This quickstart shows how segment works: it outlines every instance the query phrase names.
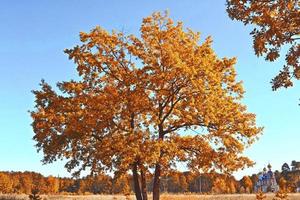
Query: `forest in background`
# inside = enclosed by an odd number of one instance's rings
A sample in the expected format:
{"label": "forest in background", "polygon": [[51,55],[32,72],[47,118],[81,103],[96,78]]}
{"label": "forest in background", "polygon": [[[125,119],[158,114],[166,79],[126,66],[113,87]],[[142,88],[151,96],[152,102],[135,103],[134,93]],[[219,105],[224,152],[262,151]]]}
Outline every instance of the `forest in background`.
{"label": "forest in background", "polygon": [[[133,193],[133,181],[131,175],[117,177],[113,178],[110,176],[102,174],[95,176],[88,176],[76,179],[74,178],[65,178],[50,176],[46,177],[39,173],[26,171],[24,172],[0,172],[0,193],[4,193],[30,194],[33,190],[37,190],[42,194],[120,194],[118,193],[129,194]],[[207,173],[199,175],[189,172],[181,172],[177,171],[171,173],[167,176],[163,176],[161,180],[160,188],[162,192],[175,193],[202,193],[206,194],[241,193],[253,193],[253,188],[259,177],[259,174],[254,174],[251,176],[244,176],[241,180],[237,180],[233,177],[234,176],[214,173]],[[281,189],[287,190],[289,192],[296,192],[298,186],[300,188],[300,170],[290,170],[289,166],[286,163],[282,165],[282,170],[280,173],[277,169],[274,173],[275,173],[276,180]],[[147,188],[148,192],[152,192],[152,177],[147,177],[148,181]]]}

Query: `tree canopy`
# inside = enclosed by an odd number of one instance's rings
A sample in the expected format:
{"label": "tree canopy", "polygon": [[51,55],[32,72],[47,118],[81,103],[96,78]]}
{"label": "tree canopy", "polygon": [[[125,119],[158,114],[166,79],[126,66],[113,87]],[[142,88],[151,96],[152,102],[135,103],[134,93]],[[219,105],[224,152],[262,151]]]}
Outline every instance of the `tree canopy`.
{"label": "tree canopy", "polygon": [[255,28],[253,30],[250,34],[253,36],[253,47],[257,56],[264,56],[267,61],[275,61],[280,56],[280,52],[284,47],[288,48],[285,58],[286,63],[281,71],[271,81],[273,90],[283,87],[287,88],[293,85],[293,79],[300,80],[300,42],[300,2],[296,0],[227,0],[227,11],[230,18],[241,21],[245,24],[253,24]]}
{"label": "tree canopy", "polygon": [[200,34],[184,28],[181,22],[175,23],[166,15],[157,12],[143,19],[140,31],[140,36],[128,35],[115,31],[109,32],[97,26],[88,33],[80,33],[81,44],[65,51],[76,65],[79,79],[56,83],[58,88],[54,89],[44,81],[41,82],[41,89],[33,91],[35,98],[35,109],[31,113],[37,149],[44,152],[43,163],[50,163],[58,159],[67,158],[66,168],[76,174],[83,170],[89,170],[93,173],[110,172],[122,174],[132,171],[135,192],[137,200],[147,200],[145,184],[147,173],[153,173],[153,199],[159,199],[160,176],[175,168],[178,163],[184,163],[192,170],[209,172],[216,170],[229,173],[254,163],[242,155],[244,148],[252,144],[263,129],[256,126],[254,114],[247,112],[246,106],[241,103],[244,92],[241,81],[236,81],[235,58],[218,58],[211,47],[212,40],[209,36],[200,44]]}

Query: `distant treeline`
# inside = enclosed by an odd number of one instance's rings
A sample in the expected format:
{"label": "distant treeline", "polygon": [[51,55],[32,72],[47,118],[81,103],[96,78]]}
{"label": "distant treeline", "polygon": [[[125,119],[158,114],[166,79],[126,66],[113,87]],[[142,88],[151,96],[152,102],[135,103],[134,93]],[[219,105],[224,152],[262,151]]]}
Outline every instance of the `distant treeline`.
{"label": "distant treeline", "polygon": [[[45,177],[39,173],[31,172],[0,172],[0,193],[22,193],[29,194],[34,189],[39,190],[40,193],[45,194],[55,194],[59,193],[78,194],[113,194],[120,193],[127,194],[132,193],[133,189],[131,175],[123,176],[115,178],[105,175],[89,176],[79,179],[55,177],[51,176]],[[177,193],[191,192],[194,193],[253,193],[253,188],[258,179],[258,175],[245,176],[239,181],[232,176],[220,174],[205,174],[197,175],[190,172],[174,172],[169,175],[162,177],[160,186],[162,192]],[[277,181],[282,189],[286,189],[290,192],[295,192],[300,182],[300,171],[287,171],[285,170],[281,172],[275,170],[275,176]],[[147,190],[151,192],[152,182],[148,181]],[[153,177],[147,177],[150,181]]]}

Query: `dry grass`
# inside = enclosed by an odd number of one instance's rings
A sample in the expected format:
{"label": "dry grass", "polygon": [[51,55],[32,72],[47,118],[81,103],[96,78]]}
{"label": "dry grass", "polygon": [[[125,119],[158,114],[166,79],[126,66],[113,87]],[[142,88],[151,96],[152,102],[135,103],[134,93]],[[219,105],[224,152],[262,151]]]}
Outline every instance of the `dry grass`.
{"label": "dry grass", "polygon": [[[162,200],[256,200],[256,198],[255,194],[238,194],[220,195],[192,195],[194,194],[189,195],[181,194],[175,195],[171,195],[163,194],[161,197]],[[300,200],[300,194],[289,194],[289,200]],[[265,195],[267,196],[266,200],[272,200],[275,195],[276,194],[269,194]]]}
{"label": "dry grass", "polygon": [[28,197],[28,195],[11,194],[10,194],[0,194],[0,200],[26,200],[30,199]]}
{"label": "dry grass", "polygon": [[[255,200],[255,194],[243,194],[221,195],[210,195],[178,194],[162,194],[161,196],[161,200]],[[126,200],[126,197],[122,195],[41,195],[43,200]],[[10,195],[0,195],[0,200],[29,200],[28,195],[17,195],[14,194]],[[288,199],[291,200],[300,200],[300,194],[289,194]],[[267,194],[267,199],[265,200],[272,200],[272,198],[276,195],[274,194]],[[130,196],[129,200],[135,200],[134,196]],[[151,200],[151,196],[149,196],[149,200]]]}

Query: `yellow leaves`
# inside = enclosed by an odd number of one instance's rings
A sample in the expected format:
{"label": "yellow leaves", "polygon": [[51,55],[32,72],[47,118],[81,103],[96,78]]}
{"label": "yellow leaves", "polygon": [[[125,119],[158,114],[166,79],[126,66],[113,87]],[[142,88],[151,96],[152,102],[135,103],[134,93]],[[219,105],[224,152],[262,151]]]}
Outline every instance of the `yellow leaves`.
{"label": "yellow leaves", "polygon": [[1,193],[11,193],[13,190],[13,183],[14,182],[10,181],[10,179],[9,175],[6,174],[1,172],[0,175],[0,189]]}
{"label": "yellow leaves", "polygon": [[234,138],[230,136],[226,136],[222,138],[223,143],[225,147],[226,147],[228,151],[237,152],[242,152],[244,149],[243,143],[241,143],[241,142],[236,139],[238,138]]}
{"label": "yellow leaves", "polygon": [[271,13],[269,13],[271,18],[276,18],[277,17],[279,13],[278,14],[278,10],[274,9],[269,12]]}
{"label": "yellow leaves", "polygon": [[259,191],[256,195],[256,199],[258,200],[262,200],[266,199],[266,195],[261,191]]}
{"label": "yellow leaves", "polygon": [[[264,56],[266,60],[272,62],[276,60],[280,57],[280,51],[281,47],[285,46],[289,48],[288,52],[285,56],[286,63],[278,74],[271,82],[273,90],[275,90],[281,87],[291,87],[293,78],[297,79],[297,70],[299,67],[299,34],[300,18],[299,2],[294,0],[282,1],[270,1],[268,4],[261,1],[253,1],[249,0],[243,1],[237,1],[227,0],[227,12],[232,19],[236,19],[242,21],[245,25],[249,23],[256,25],[251,33],[253,40],[253,46],[256,56]],[[282,71],[288,72],[283,75]]]}
{"label": "yellow leaves", "polygon": [[[175,23],[165,15],[156,13],[144,19],[141,28],[141,38],[131,35],[127,36],[117,32],[108,32],[99,27],[92,30],[88,33],[80,33],[82,44],[66,52],[76,64],[80,79],[63,82],[58,84],[59,93],[52,90],[50,86],[43,82],[41,91],[34,91],[36,99],[36,110],[32,112],[33,124],[37,145],[44,153],[46,162],[51,162],[58,157],[67,157],[70,161],[68,165],[69,170],[91,165],[94,171],[108,169],[114,171],[118,170],[124,173],[131,169],[133,163],[138,163],[148,169],[158,164],[167,171],[178,162],[187,162],[189,167],[206,170],[218,169],[232,171],[236,170],[250,164],[249,160],[238,155],[244,150],[244,144],[256,137],[261,131],[255,124],[255,116],[247,113],[244,106],[239,101],[243,94],[242,84],[236,81],[236,73],[234,69],[235,58],[218,58],[211,47],[212,40],[209,36],[203,43],[199,42],[199,33],[191,30],[184,30],[182,22]],[[218,142],[214,144],[213,139]]]}
{"label": "yellow leaves", "polygon": [[281,190],[279,190],[276,194],[274,198],[272,199],[275,200],[287,200],[288,198],[288,196],[287,191]]}
{"label": "yellow leaves", "polygon": [[80,34],[80,38],[81,42],[86,42],[89,36],[88,34],[84,32],[80,32],[79,36]]}
{"label": "yellow leaves", "polygon": [[213,181],[212,192],[217,193],[226,193],[227,191],[226,192],[227,188],[227,185],[224,179],[222,178],[218,178],[218,177]]}
{"label": "yellow leaves", "polygon": [[[295,2],[291,1],[290,0],[287,4],[287,8],[290,10],[292,10],[295,6]],[[299,5],[299,2],[298,3]]]}

